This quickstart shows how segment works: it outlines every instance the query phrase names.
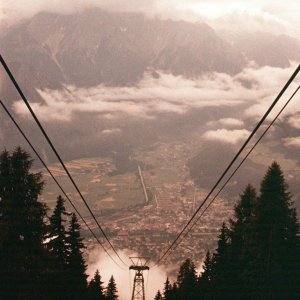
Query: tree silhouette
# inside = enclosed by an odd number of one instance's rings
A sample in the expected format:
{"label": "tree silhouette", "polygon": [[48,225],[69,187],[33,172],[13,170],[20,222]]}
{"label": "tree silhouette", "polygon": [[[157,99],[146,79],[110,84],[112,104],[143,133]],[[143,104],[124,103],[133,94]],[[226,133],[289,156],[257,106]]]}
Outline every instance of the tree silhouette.
{"label": "tree silhouette", "polygon": [[295,265],[291,258],[296,247],[296,240],[297,232],[299,227],[297,222],[296,211],[292,206],[291,195],[288,191],[288,187],[281,169],[275,161],[269,168],[261,184],[260,193],[256,208],[254,224],[254,230],[255,234],[252,238],[253,242],[256,246],[252,254],[252,266],[254,271],[253,278],[253,288],[254,294],[257,299],[281,299],[286,298],[291,299],[296,296],[292,292],[293,288],[290,283],[293,282],[292,274],[294,274]]}
{"label": "tree silhouette", "polygon": [[88,295],[89,295],[88,299],[91,300],[105,300],[104,289],[102,285],[103,285],[103,282],[101,281],[101,277],[98,270],[97,269],[94,275],[88,286]]}
{"label": "tree silhouette", "polygon": [[64,199],[60,196],[58,196],[56,206],[50,219],[50,229],[49,238],[50,240],[47,245],[50,253],[60,262],[61,266],[64,266],[66,263],[67,252],[66,237],[67,234],[64,225],[64,223],[67,221],[62,217],[67,215],[64,204]]}
{"label": "tree silhouette", "polygon": [[52,271],[50,277],[49,290],[48,292],[56,298],[60,297],[62,298],[66,298],[68,294],[68,290],[65,285],[61,283],[65,281],[65,273],[67,266],[67,257],[68,253],[67,240],[67,234],[65,229],[65,225],[66,219],[62,218],[67,215],[64,204],[64,199],[60,196],[58,196],[55,207],[53,213],[49,219],[50,222],[49,229],[47,248],[50,254],[52,259],[51,263]]}
{"label": "tree silhouette", "polygon": [[75,213],[73,213],[71,219],[69,229],[67,233],[68,234],[67,239],[68,248],[67,263],[67,275],[68,277],[67,282],[69,291],[68,295],[70,299],[81,299],[86,296],[87,288],[87,284],[86,265],[83,256],[83,250],[85,247],[83,243],[83,239],[80,234],[80,227]]}
{"label": "tree silhouette", "polygon": [[167,278],[164,286],[163,295],[163,299],[166,300],[170,300],[171,298],[171,293],[172,287],[170,283],[168,276]]}
{"label": "tree silhouette", "polygon": [[11,153],[3,151],[0,156],[0,233],[0,280],[1,284],[0,293],[0,298],[5,299],[35,299],[41,295],[42,277],[45,267],[44,262],[45,252],[43,248],[43,242],[46,232],[46,228],[43,221],[46,214],[46,210],[44,205],[37,200],[42,191],[44,184],[40,173],[31,173],[30,170],[33,162],[27,152],[18,147]]}
{"label": "tree silhouette", "polygon": [[163,300],[161,292],[160,293],[159,289],[154,299],[155,300]]}
{"label": "tree silhouette", "polygon": [[[254,232],[253,224],[255,211],[257,203],[257,194],[255,188],[249,184],[240,196],[240,200],[234,209],[234,220],[230,218],[230,229],[229,233],[230,243],[230,261],[229,275],[231,283],[230,286],[232,289],[232,297],[248,299],[247,298],[251,291],[248,291],[249,283],[252,279],[247,270],[250,258],[256,246],[251,237]],[[238,285],[240,289],[235,288]]]}
{"label": "tree silhouette", "polygon": [[118,293],[115,281],[113,276],[112,275],[109,281],[108,285],[106,289],[106,299],[109,300],[115,300],[119,299],[118,294]]}
{"label": "tree silhouette", "polygon": [[177,278],[177,282],[178,292],[177,292],[181,300],[182,299],[192,299],[190,300],[196,299],[196,298],[197,277],[194,263],[189,259],[188,259],[181,265]]}
{"label": "tree silhouette", "polygon": [[211,256],[209,251],[207,251],[203,266],[203,270],[204,270],[198,280],[199,281],[199,285],[198,287],[204,299],[208,298],[208,296],[211,292],[212,280],[213,282],[214,276],[213,271],[214,273],[213,266],[213,260]]}

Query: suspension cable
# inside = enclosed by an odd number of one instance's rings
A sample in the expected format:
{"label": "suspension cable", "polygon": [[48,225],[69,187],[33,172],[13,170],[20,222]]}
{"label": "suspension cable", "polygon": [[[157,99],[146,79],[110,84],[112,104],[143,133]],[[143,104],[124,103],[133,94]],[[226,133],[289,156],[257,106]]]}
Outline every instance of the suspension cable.
{"label": "suspension cable", "polygon": [[194,213],[190,219],[171,244],[163,254],[154,265],[154,266],[158,265],[175,245],[179,239],[197,215],[219,184],[223,179],[229,170],[236,161],[242,152],[268,116],[280,99],[284,93],[296,77],[300,70],[300,64],[298,66],[287,82],[277,96],[266,112],[261,119],[257,124],[248,137],[227,167],[215,184]]}
{"label": "suspension cable", "polygon": [[101,226],[95,216],[83,195],[74,180],[66,166],[61,157],[58,153],[54,145],[34,112],[31,106],[14,77],[7,65],[2,55],[0,55],[0,59],[1,63],[9,77],[31,114],[37,125],[53,151],[73,185],[93,218],[104,237],[106,241],[107,241],[114,252],[123,264],[127,267],[129,267],[128,266],[119,255]]}
{"label": "suspension cable", "polygon": [[55,177],[52,172],[48,167],[35,148],[17,122],[11,114],[0,98],[0,103],[2,107],[16,127],[28,144],[32,150],[38,158],[42,164],[54,181],[68,201],[75,211],[80,218],[91,233],[98,243],[103,249],[106,253],[113,261],[118,267],[124,270],[126,270],[124,268],[119,265],[109,253],[102,243],[95,234],[86,221],[74,204],[65,191],[61,185]]}

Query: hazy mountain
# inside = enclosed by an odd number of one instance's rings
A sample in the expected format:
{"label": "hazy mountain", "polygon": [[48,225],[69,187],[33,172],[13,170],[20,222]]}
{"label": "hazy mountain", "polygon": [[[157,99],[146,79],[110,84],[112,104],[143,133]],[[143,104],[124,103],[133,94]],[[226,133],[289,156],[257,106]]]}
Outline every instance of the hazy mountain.
{"label": "hazy mountain", "polygon": [[300,41],[296,39],[286,35],[275,35],[270,33],[260,32],[253,33],[244,33],[231,38],[235,47],[244,53],[249,60],[255,61],[258,65],[263,66],[267,65],[275,67],[279,67],[284,68],[290,66],[290,61],[300,61]]}
{"label": "hazy mountain", "polygon": [[272,17],[267,13],[262,12],[258,12],[254,13],[250,11],[241,11],[227,14],[215,19],[207,20],[208,24],[212,26],[220,35],[229,33],[233,35],[245,33],[247,34],[262,31],[267,33],[288,34],[292,31],[287,24],[280,19]]}
{"label": "hazy mountain", "polygon": [[252,60],[260,66],[286,67],[290,66],[290,61],[299,61],[300,57],[300,46],[299,35],[296,31],[296,29],[291,27],[288,23],[282,21],[281,19],[270,16],[267,12],[258,14],[244,11],[228,14],[213,20],[208,20],[208,24],[214,28],[218,35],[223,37],[232,44],[234,48],[242,52],[248,60]]}
{"label": "hazy mountain", "polygon": [[[221,38],[205,23],[196,24],[180,21],[166,21],[158,19],[148,19],[141,15],[130,13],[118,13],[106,12],[96,8],[80,14],[70,15],[61,15],[46,13],[41,13],[9,29],[7,33],[0,39],[0,50],[11,66],[17,78],[24,86],[38,88],[59,88],[63,82],[74,84],[80,86],[91,86],[103,83],[110,85],[125,85],[134,84],[142,75],[147,68],[155,68],[178,75],[193,77],[208,72],[216,71],[232,74],[241,70],[246,64],[244,57],[227,42]],[[31,95],[38,96],[31,90]]]}

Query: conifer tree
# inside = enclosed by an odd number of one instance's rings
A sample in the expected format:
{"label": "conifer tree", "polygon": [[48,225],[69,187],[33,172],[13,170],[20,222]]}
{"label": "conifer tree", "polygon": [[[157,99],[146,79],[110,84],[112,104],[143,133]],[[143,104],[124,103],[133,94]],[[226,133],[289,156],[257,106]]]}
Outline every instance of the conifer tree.
{"label": "conifer tree", "polygon": [[43,242],[46,232],[45,225],[43,221],[46,213],[46,209],[44,205],[37,200],[42,191],[43,185],[42,177],[40,173],[35,173],[29,172],[33,162],[27,152],[18,147],[11,153],[3,151],[0,156],[0,245],[0,298],[8,300],[13,299],[35,299],[41,296],[41,286],[43,283],[42,275],[45,270],[44,260],[45,256],[45,252],[43,246]]}
{"label": "conifer tree", "polygon": [[203,270],[204,270],[201,275],[202,275],[201,277],[203,280],[204,281],[208,283],[212,281],[213,277],[213,263],[212,258],[210,254],[210,251],[207,251],[206,256],[204,261]]}
{"label": "conifer tree", "polygon": [[232,247],[239,248],[239,249],[243,248],[246,238],[246,236],[249,232],[251,224],[254,214],[257,201],[257,197],[255,188],[249,184],[245,189],[244,192],[240,195],[240,199],[238,203],[234,209],[234,214],[235,220],[230,220],[231,229],[229,233],[230,233],[231,243]]}
{"label": "conifer tree", "polygon": [[172,287],[170,283],[168,276],[167,278],[164,286],[163,295],[163,299],[166,300],[170,300],[171,298],[171,291]]}
{"label": "conifer tree", "polygon": [[83,243],[83,239],[80,234],[80,227],[75,213],[72,213],[71,219],[67,237],[68,253],[66,261],[67,263],[67,283],[69,291],[69,299],[82,299],[86,296],[87,288],[87,284],[86,265],[83,256],[83,250],[85,247]]}
{"label": "conifer tree", "polygon": [[[232,290],[232,297],[237,298],[247,299],[249,293],[248,289],[249,283],[249,277],[247,267],[249,263],[249,259],[253,253],[253,249],[255,246],[252,242],[251,236],[254,231],[253,225],[255,210],[257,202],[257,194],[255,188],[249,184],[240,196],[240,199],[234,209],[234,220],[230,219],[230,225],[229,235],[230,243],[229,247],[230,265],[228,271],[228,277],[230,277],[230,286]],[[235,288],[239,285],[239,289]]]}
{"label": "conifer tree", "polygon": [[198,290],[201,291],[201,292],[203,299],[208,299],[211,289],[212,281],[214,277],[213,274],[213,260],[211,256],[209,251],[207,251],[203,266],[203,271],[201,274],[201,275],[198,280],[199,281]]}
{"label": "conifer tree", "polygon": [[154,299],[155,300],[163,300],[162,295],[159,289]]}
{"label": "conifer tree", "polygon": [[213,268],[212,275],[213,273],[212,282],[212,288],[214,296],[213,299],[226,299],[230,298],[229,295],[229,286],[230,282],[228,277],[229,273],[230,264],[229,263],[229,257],[228,234],[228,229],[224,222],[221,228],[217,247],[216,252],[213,257]]}
{"label": "conifer tree", "polygon": [[49,238],[50,240],[47,245],[50,253],[55,257],[62,267],[66,264],[67,251],[66,238],[67,233],[66,232],[64,224],[67,221],[62,217],[67,215],[64,204],[64,199],[60,196],[58,196],[56,206],[50,219],[50,229]]}
{"label": "conifer tree", "polygon": [[181,266],[178,274],[177,279],[178,294],[180,299],[190,299],[192,300],[198,298],[196,297],[197,281],[197,277],[194,263],[189,259],[187,259]]}
{"label": "conifer tree", "polygon": [[106,299],[109,300],[115,300],[119,299],[118,294],[117,287],[113,276],[112,275],[109,281],[108,285],[106,289]]}
{"label": "conifer tree", "polygon": [[104,289],[102,285],[103,285],[103,282],[101,281],[101,277],[98,270],[97,269],[94,275],[88,286],[88,290],[89,300],[105,300]]}
{"label": "conifer tree", "polygon": [[178,288],[176,282],[174,282],[171,288],[170,293],[170,300],[177,300],[181,299],[179,297]]}
{"label": "conifer tree", "polygon": [[47,248],[50,254],[51,264],[51,272],[49,275],[49,282],[48,289],[47,293],[51,295],[54,299],[65,299],[68,295],[69,292],[65,284],[61,282],[65,282],[67,262],[67,234],[65,229],[65,225],[66,219],[63,218],[67,215],[64,204],[64,199],[58,195],[55,207],[53,213],[49,219],[50,223],[49,228]]}
{"label": "conifer tree", "polygon": [[254,271],[253,278],[253,291],[256,299],[291,299],[296,296],[290,292],[294,289],[291,286],[292,279],[291,277],[295,268],[295,264],[290,258],[296,247],[296,238],[298,227],[295,209],[292,206],[291,195],[288,191],[288,187],[281,169],[275,161],[269,168],[261,184],[260,192],[261,192],[256,208],[255,217],[253,244],[257,245],[253,253],[252,266]]}

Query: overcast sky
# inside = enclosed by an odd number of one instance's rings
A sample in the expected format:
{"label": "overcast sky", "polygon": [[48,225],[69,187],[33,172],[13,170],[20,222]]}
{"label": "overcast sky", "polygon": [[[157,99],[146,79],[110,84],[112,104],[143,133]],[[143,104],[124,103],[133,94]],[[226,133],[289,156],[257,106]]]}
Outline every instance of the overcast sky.
{"label": "overcast sky", "polygon": [[262,18],[271,22],[277,22],[282,25],[287,27],[289,32],[293,31],[299,33],[300,23],[300,7],[299,0],[288,0],[284,1],[280,0],[189,0],[182,1],[176,0],[62,0],[25,0],[0,0],[0,23],[7,22],[11,23],[24,17],[29,17],[41,11],[49,11],[59,13],[72,13],[87,10],[94,6],[115,11],[129,11],[142,12],[152,16],[160,16],[164,18],[181,19],[193,21],[205,18],[214,19],[222,17],[229,14],[242,13],[246,13],[256,17]]}

